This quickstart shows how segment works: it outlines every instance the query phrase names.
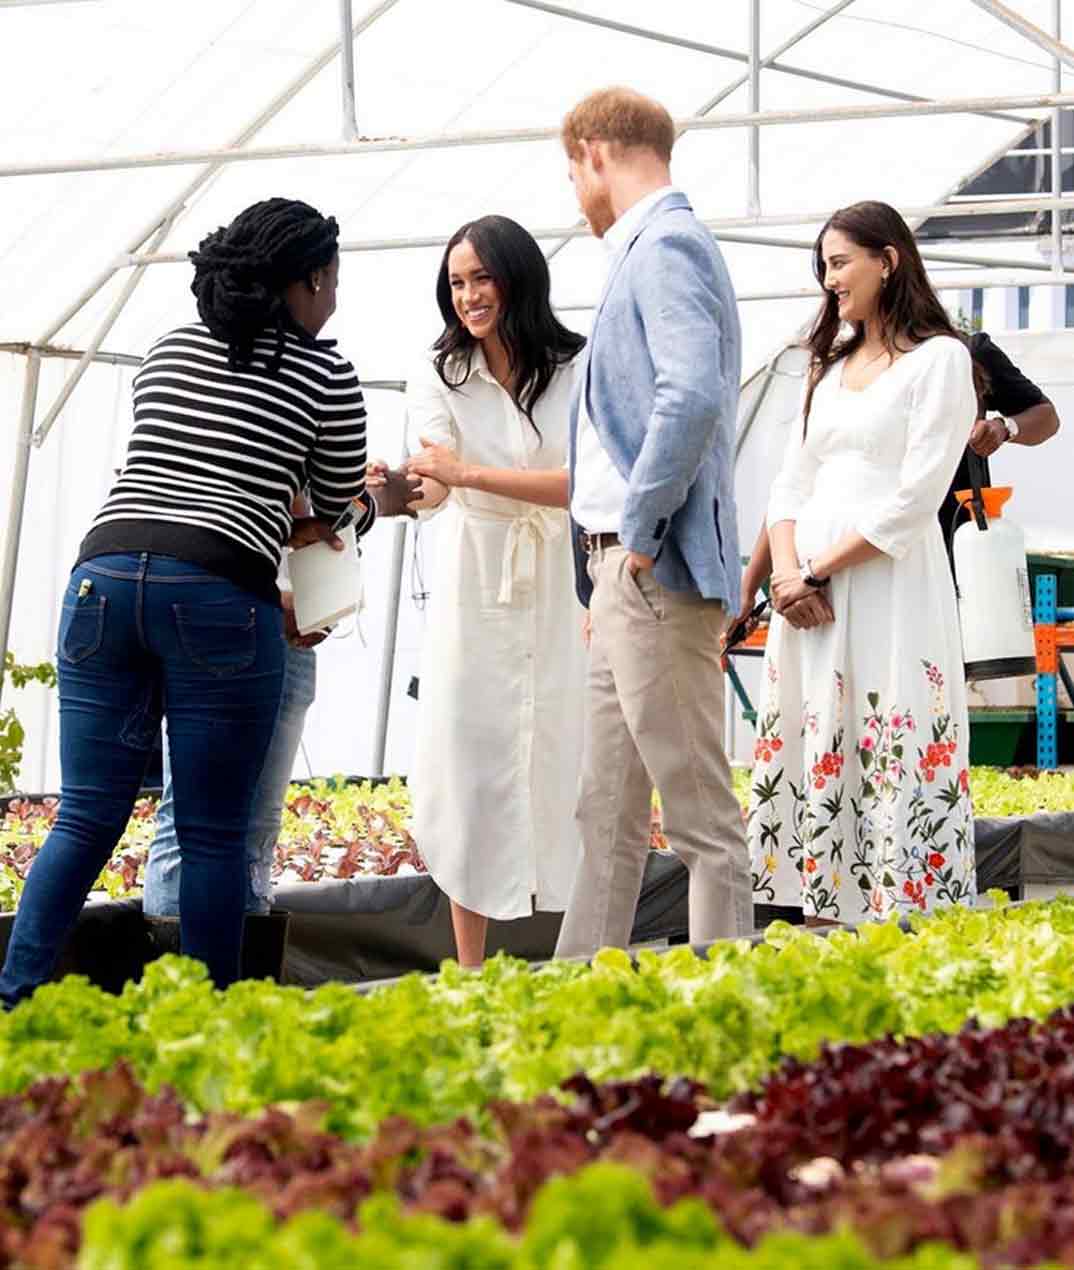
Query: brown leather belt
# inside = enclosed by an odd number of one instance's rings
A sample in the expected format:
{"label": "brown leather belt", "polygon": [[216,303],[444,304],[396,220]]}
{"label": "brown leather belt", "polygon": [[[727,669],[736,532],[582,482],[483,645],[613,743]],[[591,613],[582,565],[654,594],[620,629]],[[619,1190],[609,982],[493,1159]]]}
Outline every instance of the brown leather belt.
{"label": "brown leather belt", "polygon": [[581,537],[583,547],[586,554],[590,555],[596,550],[620,545],[620,539],[618,533],[607,531],[592,533],[583,530]]}

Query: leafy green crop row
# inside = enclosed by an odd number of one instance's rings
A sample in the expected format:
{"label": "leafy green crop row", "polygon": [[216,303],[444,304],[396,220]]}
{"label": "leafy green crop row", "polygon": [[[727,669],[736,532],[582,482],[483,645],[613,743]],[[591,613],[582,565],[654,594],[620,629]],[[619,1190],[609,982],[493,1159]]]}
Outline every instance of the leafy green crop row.
{"label": "leafy green crop row", "polygon": [[911,1256],[880,1262],[851,1235],[813,1237],[791,1233],[769,1236],[753,1249],[743,1248],[724,1235],[702,1201],[687,1199],[666,1210],[658,1207],[644,1178],[628,1168],[600,1163],[574,1176],[548,1182],[537,1197],[526,1230],[517,1242],[486,1218],[455,1225],[432,1216],[402,1216],[394,1199],[376,1197],[363,1205],[360,1235],[353,1235],[327,1214],[303,1214],[278,1227],[263,1204],[237,1190],[202,1192],[186,1181],[159,1183],[142,1191],[126,1209],[107,1199],[87,1212],[79,1270],[273,1270],[445,1270],[788,1270],[975,1270],[977,1259],[938,1245],[923,1246]]}
{"label": "leafy green crop row", "polygon": [[[273,864],[274,885],[424,870],[412,833],[409,791],[397,777],[383,787],[321,779],[289,788]],[[1074,810],[1074,779],[1069,774],[1047,773],[1021,779],[1002,769],[978,767],[971,769],[971,785],[976,814],[991,817],[1029,816],[1041,811]],[[55,820],[56,803],[20,800],[0,820],[0,911],[14,911],[28,870]],[[112,857],[94,887],[114,898],[141,893],[148,848],[155,834],[155,802],[141,799]],[[734,769],[735,792],[744,807],[749,801],[751,774],[747,768]],[[657,799],[651,839],[653,846],[665,846]]]}
{"label": "leafy green crop row", "polygon": [[413,976],[364,997],[337,983],[309,992],[249,980],[217,993],[196,963],[165,957],[116,998],[75,977],[43,988],[0,1022],[0,1094],[20,1091],[42,1075],[100,1069],[125,1056],[151,1091],[170,1083],[195,1109],[252,1112],[272,1103],[324,1099],[331,1105],[328,1127],[353,1139],[367,1138],[387,1115],[403,1114],[424,1125],[480,1113],[492,1098],[525,1099],[555,1087],[578,1070],[596,1081],[632,1077],[649,1070],[701,1079],[717,1099],[753,1086],[785,1056],[813,1058],[826,1038],[849,1041],[956,1030],[969,1017],[993,1027],[1019,1015],[1040,1018],[1074,1000],[1074,899],[976,912],[958,908],[916,923],[910,934],[889,923],[821,937],[776,923],[762,946],[726,943],[701,960],[686,949],[643,954],[636,968],[622,952],[604,950],[590,967],[561,961],[538,969],[497,957],[477,975],[448,964],[438,978]]}

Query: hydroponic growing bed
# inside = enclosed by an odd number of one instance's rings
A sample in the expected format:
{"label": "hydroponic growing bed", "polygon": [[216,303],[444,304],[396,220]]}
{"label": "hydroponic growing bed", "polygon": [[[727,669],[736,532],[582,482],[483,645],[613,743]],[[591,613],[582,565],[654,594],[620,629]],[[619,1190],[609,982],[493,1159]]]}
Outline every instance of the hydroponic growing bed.
{"label": "hydroponic growing bed", "polygon": [[[332,978],[350,982],[394,977],[413,969],[432,971],[454,950],[448,902],[425,872],[410,829],[409,794],[399,779],[380,784],[334,778],[291,787],[273,869],[277,908],[289,915],[285,944],[283,918],[259,919],[247,932],[247,974],[311,986]],[[974,769],[972,779],[979,816],[977,838],[978,874],[982,889],[1001,886],[1013,898],[1048,893],[1074,883],[1074,815],[1058,809],[1074,806],[1074,782],[1069,775]],[[64,970],[89,973],[94,981],[117,990],[168,944],[177,949],[177,932],[144,929],[138,905],[145,860],[154,830],[155,802],[140,801],[123,840],[99,881],[100,901],[88,906],[63,963]],[[687,934],[687,876],[678,858],[659,848],[650,855],[631,942],[684,942]],[[10,800],[0,830],[0,887],[12,906],[25,875],[56,814],[56,799]],[[489,948],[534,961],[551,957],[558,933],[560,914],[537,913],[525,921],[490,924]],[[757,925],[794,913],[761,905],[756,908]],[[652,846],[664,848],[658,801],[653,809]],[[749,772],[738,770],[735,784],[744,806],[749,795]],[[13,918],[0,914],[0,952]]]}
{"label": "hydroponic growing bed", "polygon": [[[323,779],[290,787],[273,864],[273,882],[277,888],[329,881],[377,877],[414,877],[425,873],[419,846],[412,836],[409,792],[401,780],[394,778],[382,784]],[[1043,813],[1074,812],[1074,774],[973,768],[970,777],[977,817],[1021,819]],[[9,799],[0,824],[0,912],[15,909],[23,881],[56,816],[57,799],[28,797]],[[146,857],[155,832],[155,800],[141,799],[114,854],[98,880],[97,891],[114,899],[140,895]],[[735,769],[735,788],[743,807],[748,802],[750,775],[747,769]],[[665,847],[657,805],[654,812],[652,846]]]}
{"label": "hydroponic growing bed", "polygon": [[821,937],[777,925],[762,945],[718,944],[702,959],[685,949],[540,967],[497,958],[478,976],[448,966],[439,978],[412,977],[362,996],[335,984],[309,992],[249,981],[217,994],[193,963],[164,958],[117,998],[75,979],[46,987],[0,1022],[0,1264],[126,1270],[155,1267],[421,1267],[425,1270],[835,1267],[914,1267],[925,1270],[1074,1263],[1074,900],[957,912],[915,921],[908,932],[891,923]]}

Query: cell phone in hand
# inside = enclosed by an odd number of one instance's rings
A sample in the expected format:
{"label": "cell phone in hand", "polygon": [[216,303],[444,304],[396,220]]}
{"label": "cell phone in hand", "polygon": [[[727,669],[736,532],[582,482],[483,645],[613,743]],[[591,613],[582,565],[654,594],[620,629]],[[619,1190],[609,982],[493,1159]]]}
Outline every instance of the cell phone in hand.
{"label": "cell phone in hand", "polygon": [[331,533],[338,534],[344,529],[355,521],[357,512],[354,501],[348,503],[347,507],[341,512],[331,526]]}
{"label": "cell phone in hand", "polygon": [[740,643],[747,637],[753,627],[764,615],[770,603],[766,597],[756,605],[746,617],[735,623],[726,635],[725,649],[728,650]]}

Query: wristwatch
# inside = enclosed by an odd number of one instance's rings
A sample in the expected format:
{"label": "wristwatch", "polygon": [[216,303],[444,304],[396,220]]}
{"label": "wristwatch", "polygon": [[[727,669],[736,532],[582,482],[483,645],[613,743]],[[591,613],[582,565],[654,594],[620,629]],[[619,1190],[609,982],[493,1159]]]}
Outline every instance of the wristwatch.
{"label": "wristwatch", "polygon": [[807,559],[801,565],[799,571],[802,581],[807,585],[815,589],[820,589],[828,585],[829,578],[820,578],[815,575],[811,559]]}
{"label": "wristwatch", "polygon": [[1001,415],[999,418],[1005,428],[1008,440],[1013,440],[1019,436],[1020,428],[1017,422],[1013,419]]}

